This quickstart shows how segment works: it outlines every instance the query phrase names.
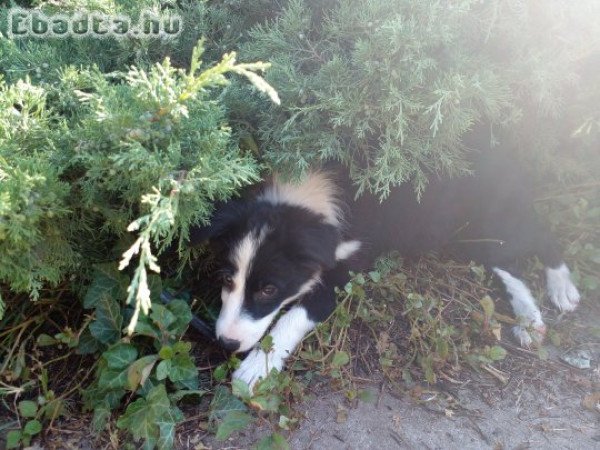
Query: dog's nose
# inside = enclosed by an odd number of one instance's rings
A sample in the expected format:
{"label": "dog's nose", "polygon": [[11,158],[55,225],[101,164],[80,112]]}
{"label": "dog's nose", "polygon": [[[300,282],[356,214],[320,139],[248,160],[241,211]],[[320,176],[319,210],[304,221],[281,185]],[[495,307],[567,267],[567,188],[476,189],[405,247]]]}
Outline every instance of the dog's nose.
{"label": "dog's nose", "polygon": [[232,352],[236,351],[240,346],[240,341],[232,339],[221,337],[219,337],[218,340],[221,346],[225,349]]}

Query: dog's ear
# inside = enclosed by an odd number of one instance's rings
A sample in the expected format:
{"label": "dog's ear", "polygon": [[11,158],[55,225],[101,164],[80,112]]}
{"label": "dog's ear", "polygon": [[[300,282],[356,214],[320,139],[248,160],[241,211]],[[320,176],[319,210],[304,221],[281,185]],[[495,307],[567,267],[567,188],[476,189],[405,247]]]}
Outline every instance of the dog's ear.
{"label": "dog's ear", "polygon": [[241,200],[233,200],[226,202],[220,202],[216,204],[214,213],[208,225],[204,226],[198,226],[190,228],[190,237],[189,242],[190,246],[196,246],[211,240],[218,239],[228,233],[239,221],[245,214],[247,210],[247,203]]}
{"label": "dog's ear", "polygon": [[336,250],[340,241],[340,232],[335,226],[320,222],[298,227],[298,231],[297,235],[298,239],[296,249],[298,256],[309,264],[318,266],[322,270],[332,269],[336,264]]}

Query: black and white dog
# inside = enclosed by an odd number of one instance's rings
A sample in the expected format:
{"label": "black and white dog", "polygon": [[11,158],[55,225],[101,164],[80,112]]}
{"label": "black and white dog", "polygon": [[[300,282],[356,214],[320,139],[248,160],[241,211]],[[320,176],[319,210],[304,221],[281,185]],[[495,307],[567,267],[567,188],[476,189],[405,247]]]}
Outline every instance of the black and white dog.
{"label": "black and white dog", "polygon": [[[546,267],[547,291],[551,302],[562,311],[574,311],[580,299],[556,242],[535,217],[527,176],[505,151],[487,151],[475,161],[473,175],[447,180],[433,180],[418,203],[411,186],[401,186],[383,203],[367,195],[352,202],[353,190],[323,173],[312,173],[298,184],[273,181],[265,184],[258,193],[218,206],[209,226],[193,230],[191,240],[193,245],[209,239],[219,257],[222,276],[222,305],[216,326],[216,334],[224,348],[238,352],[251,351],[233,375],[251,386],[273,368],[281,370],[285,361],[315,324],[326,319],[336,307],[334,288],[347,282],[348,270],[360,270],[373,258],[391,250],[398,250],[404,257],[448,247],[461,257],[482,263],[492,270],[502,283],[520,324],[513,331],[523,347],[542,340],[546,329],[540,311],[528,287],[518,276],[515,264],[519,258],[537,255]],[[273,341],[272,351],[267,354],[255,346],[285,307],[287,307],[270,330]]]}

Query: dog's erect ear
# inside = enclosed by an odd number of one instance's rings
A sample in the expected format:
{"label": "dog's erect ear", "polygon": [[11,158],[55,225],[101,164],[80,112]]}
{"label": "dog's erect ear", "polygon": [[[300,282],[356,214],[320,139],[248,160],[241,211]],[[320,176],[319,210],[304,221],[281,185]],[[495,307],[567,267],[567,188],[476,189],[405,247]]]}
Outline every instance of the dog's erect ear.
{"label": "dog's erect ear", "polygon": [[298,238],[296,250],[299,256],[309,264],[317,265],[323,270],[332,269],[336,264],[336,250],[340,241],[340,231],[334,226],[320,222],[322,223],[310,224],[298,227],[297,236]]}
{"label": "dog's erect ear", "polygon": [[203,226],[198,226],[191,228],[189,244],[192,246],[197,246],[210,240],[217,239],[225,235],[245,214],[247,210],[247,203],[241,200],[232,200],[227,202],[220,202],[215,205],[215,211],[212,217],[209,225]]}

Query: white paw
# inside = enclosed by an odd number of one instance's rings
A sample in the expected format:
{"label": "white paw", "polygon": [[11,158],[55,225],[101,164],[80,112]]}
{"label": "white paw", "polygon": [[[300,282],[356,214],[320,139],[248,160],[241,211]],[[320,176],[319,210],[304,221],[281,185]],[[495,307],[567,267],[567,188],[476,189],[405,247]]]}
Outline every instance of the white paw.
{"label": "white paw", "polygon": [[547,285],[547,289],[548,295],[553,304],[561,311],[568,312],[575,310],[579,303],[580,299],[580,295],[577,289],[573,283],[570,276],[570,272],[567,266],[563,263],[561,266],[555,269],[549,268],[546,269]]}
{"label": "white paw", "polygon": [[285,360],[276,356],[272,352],[268,354],[259,349],[253,349],[241,363],[238,369],[233,374],[233,378],[243,380],[249,387],[251,391],[254,386],[261,378],[264,379],[270,371],[274,368],[281,372]]}
{"label": "white paw", "polygon": [[546,332],[546,326],[542,323],[537,323],[539,324],[527,326],[521,325],[514,326],[512,330],[514,335],[520,343],[521,347],[525,348],[529,348],[533,345],[538,346],[543,342]]}

